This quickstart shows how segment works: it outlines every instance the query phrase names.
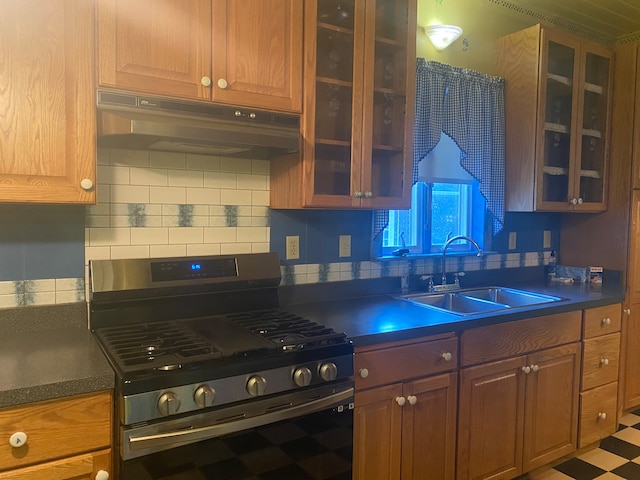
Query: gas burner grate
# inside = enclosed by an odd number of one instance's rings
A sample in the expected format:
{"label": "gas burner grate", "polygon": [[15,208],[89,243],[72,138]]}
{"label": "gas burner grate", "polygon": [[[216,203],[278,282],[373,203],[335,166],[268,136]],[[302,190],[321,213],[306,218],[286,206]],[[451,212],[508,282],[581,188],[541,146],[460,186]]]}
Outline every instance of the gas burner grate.
{"label": "gas burner grate", "polygon": [[209,342],[197,333],[176,322],[155,322],[99,329],[97,333],[105,347],[121,366],[129,370],[141,369],[174,367],[178,368],[185,361],[197,361],[201,358],[208,359],[222,357],[221,353],[211,346]]}
{"label": "gas burner grate", "polygon": [[278,310],[245,312],[228,315],[228,319],[237,324],[282,346],[285,351],[340,343],[344,343],[346,337],[345,333],[339,333],[330,328],[325,327],[317,323],[292,313]]}

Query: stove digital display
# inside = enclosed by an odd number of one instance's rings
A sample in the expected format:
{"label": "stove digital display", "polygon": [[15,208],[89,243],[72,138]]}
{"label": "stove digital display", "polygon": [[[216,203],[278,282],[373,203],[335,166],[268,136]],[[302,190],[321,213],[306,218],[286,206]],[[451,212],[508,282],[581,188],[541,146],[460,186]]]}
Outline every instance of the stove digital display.
{"label": "stove digital display", "polygon": [[197,261],[163,261],[151,263],[151,271],[152,281],[156,282],[161,281],[169,281],[205,278],[237,277],[237,271],[235,258],[229,258],[225,259],[208,259]]}

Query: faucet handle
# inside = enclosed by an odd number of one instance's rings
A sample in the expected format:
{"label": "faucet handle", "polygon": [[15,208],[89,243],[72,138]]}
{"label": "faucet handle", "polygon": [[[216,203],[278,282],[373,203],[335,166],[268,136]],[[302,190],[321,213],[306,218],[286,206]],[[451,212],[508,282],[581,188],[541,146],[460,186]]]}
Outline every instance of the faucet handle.
{"label": "faucet handle", "polygon": [[462,277],[466,275],[465,272],[458,272],[453,274],[454,276],[454,281],[455,285],[460,286],[460,282],[459,277]]}
{"label": "faucet handle", "polygon": [[428,290],[429,292],[433,292],[434,290],[434,285],[433,276],[431,275],[424,275],[420,276],[420,278],[421,281],[428,281]]}

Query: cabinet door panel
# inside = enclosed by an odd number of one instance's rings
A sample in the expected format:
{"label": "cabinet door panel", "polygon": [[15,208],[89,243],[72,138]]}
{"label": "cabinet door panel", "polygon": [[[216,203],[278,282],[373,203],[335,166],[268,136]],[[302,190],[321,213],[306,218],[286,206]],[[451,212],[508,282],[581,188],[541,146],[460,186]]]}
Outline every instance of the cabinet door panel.
{"label": "cabinet door panel", "polygon": [[527,361],[533,371],[527,375],[526,386],[526,407],[524,433],[523,472],[530,471],[542,466],[575,450],[577,445],[578,393],[580,373],[580,345],[576,343],[547,350],[528,356]]}
{"label": "cabinet door panel", "polygon": [[625,343],[625,372],[623,390],[623,404],[620,408],[629,409],[640,405],[640,375],[638,375],[638,365],[640,365],[640,304],[632,304],[630,307],[630,315],[626,316]]}
{"label": "cabinet door panel", "polygon": [[458,440],[457,479],[464,480],[485,478],[498,479],[510,479],[522,473],[522,444],[525,391],[525,379],[522,370],[526,363],[526,357],[522,356],[493,363],[468,368],[461,370]]}
{"label": "cabinet door panel", "polygon": [[406,406],[402,407],[396,402],[396,398],[402,396],[402,384],[396,384],[355,393],[354,426],[354,445],[353,476],[354,480],[400,480],[402,428],[402,411]]}
{"label": "cabinet door panel", "polygon": [[197,99],[211,99],[211,88],[201,84],[202,76],[211,76],[211,0],[100,0],[98,4],[99,66],[99,84],[141,92]]}
{"label": "cabinet door panel", "polygon": [[46,2],[34,0],[16,2],[1,2],[0,7],[0,155],[0,202],[75,203],[94,203],[95,189],[86,191],[81,188],[81,181],[89,178],[95,185],[96,132],[94,106],[94,51],[93,26],[94,9],[92,3],[81,0],[54,0]]}
{"label": "cabinet door panel", "polygon": [[213,100],[236,105],[248,105],[261,108],[300,112],[302,100],[302,48],[303,26],[303,2],[297,0],[214,0],[212,21],[213,89]]}
{"label": "cabinet door panel", "polygon": [[[453,480],[455,476],[455,457],[457,386],[457,375],[454,373],[417,380],[403,386],[404,395],[408,400],[403,412],[402,453],[402,479],[436,478],[440,480]],[[416,403],[412,406],[409,400],[411,396],[416,396]]]}
{"label": "cabinet door panel", "polygon": [[582,375],[582,380],[581,389],[585,390],[618,380],[620,345],[620,333],[615,333],[608,335],[584,340]]}

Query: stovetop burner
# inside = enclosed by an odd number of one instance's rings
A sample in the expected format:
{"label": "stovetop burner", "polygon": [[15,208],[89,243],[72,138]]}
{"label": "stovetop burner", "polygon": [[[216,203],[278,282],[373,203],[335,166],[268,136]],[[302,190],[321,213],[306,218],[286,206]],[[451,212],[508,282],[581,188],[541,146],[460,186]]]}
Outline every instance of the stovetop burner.
{"label": "stovetop burner", "polygon": [[189,319],[183,319],[100,328],[96,332],[101,342],[123,372],[129,372],[158,370],[167,371],[202,362],[210,363],[218,359],[252,358],[276,355],[280,352],[287,352],[324,347],[345,342],[345,335],[294,314],[279,310],[263,310]]}

